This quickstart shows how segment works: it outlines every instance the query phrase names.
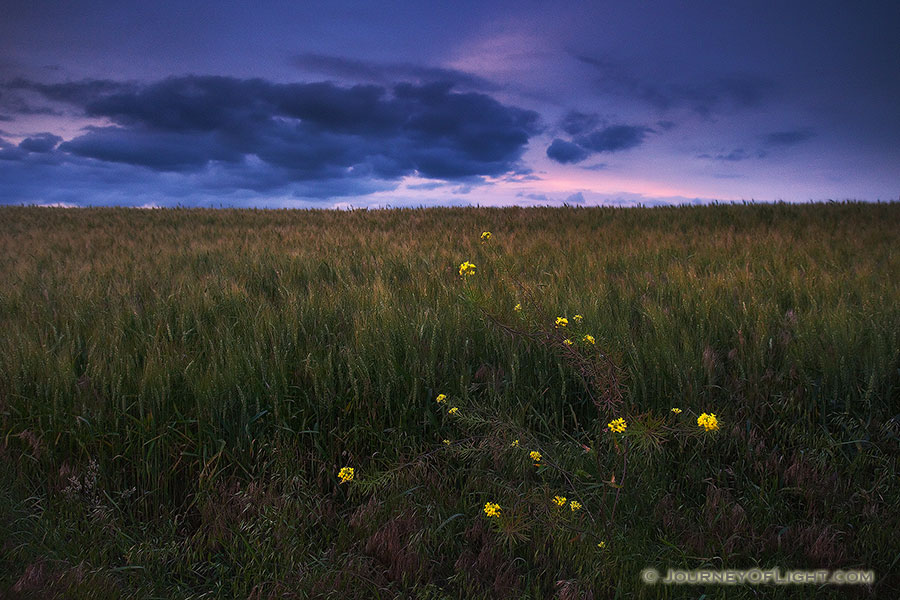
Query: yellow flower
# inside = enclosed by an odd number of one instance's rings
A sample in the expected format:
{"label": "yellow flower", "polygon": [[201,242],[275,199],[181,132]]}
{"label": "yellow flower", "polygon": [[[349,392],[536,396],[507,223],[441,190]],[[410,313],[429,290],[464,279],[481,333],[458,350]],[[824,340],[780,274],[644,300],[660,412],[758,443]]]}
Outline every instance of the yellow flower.
{"label": "yellow flower", "polygon": [[588,334],[583,337],[583,341],[593,345],[595,345],[595,338],[591,335]]}
{"label": "yellow flower", "polygon": [[556,320],[556,327],[566,327],[568,324],[568,319],[564,317],[557,317]]}
{"label": "yellow flower", "polygon": [[453,415],[457,414],[459,409],[457,407],[453,407],[448,410],[448,414]]}
{"label": "yellow flower", "polygon": [[459,272],[460,276],[467,276],[474,275],[476,270],[476,264],[466,261],[460,265]]}
{"label": "yellow flower", "polygon": [[623,432],[626,428],[627,424],[623,418],[618,418],[607,424],[609,429],[613,432],[619,433]]}
{"label": "yellow flower", "polygon": [[341,483],[345,483],[353,480],[354,476],[354,468],[350,467],[342,467],[339,472],[337,476],[341,479]]}
{"label": "yellow flower", "polygon": [[542,457],[541,453],[537,451],[530,451],[530,456],[533,461],[537,463],[541,461]]}
{"label": "yellow flower", "polygon": [[565,339],[564,341],[563,339],[563,344],[567,346],[570,346],[574,343],[569,339]]}
{"label": "yellow flower", "polygon": [[574,321],[578,323],[581,323],[583,319],[583,316],[579,314],[576,314],[573,318]]}
{"label": "yellow flower", "polygon": [[491,239],[492,235],[490,231],[484,231],[481,235],[481,239],[482,243],[484,243]]}
{"label": "yellow flower", "polygon": [[450,445],[450,441],[451,440],[445,439],[443,440],[443,444],[448,445]]}
{"label": "yellow flower", "polygon": [[447,397],[445,394],[439,394],[436,398],[436,402],[440,404],[445,402]]}
{"label": "yellow flower", "polygon": [[511,443],[511,447],[515,448],[519,447],[519,440],[517,439]]}
{"label": "yellow flower", "polygon": [[499,504],[491,502],[487,502],[484,507],[484,513],[489,517],[499,517],[501,508],[500,508]]}
{"label": "yellow flower", "polygon": [[683,411],[679,408],[672,408],[671,411],[672,412],[677,415],[678,414],[679,414]]}
{"label": "yellow flower", "polygon": [[517,303],[514,307],[514,311],[517,312],[521,312],[522,310],[522,308],[521,303]]}
{"label": "yellow flower", "polygon": [[598,548],[602,548],[601,549],[606,547],[606,545],[605,541],[602,541],[597,544]]}
{"label": "yellow flower", "polygon": [[706,431],[717,430],[718,428],[718,422],[715,413],[706,414],[708,413],[702,413],[697,421],[698,425],[704,427]]}
{"label": "yellow flower", "polygon": [[564,506],[566,503],[567,499],[568,498],[557,495],[552,499],[553,503],[560,507]]}
{"label": "yellow flower", "polygon": [[577,501],[573,499],[570,503],[570,508],[573,512],[581,509],[582,505]]}

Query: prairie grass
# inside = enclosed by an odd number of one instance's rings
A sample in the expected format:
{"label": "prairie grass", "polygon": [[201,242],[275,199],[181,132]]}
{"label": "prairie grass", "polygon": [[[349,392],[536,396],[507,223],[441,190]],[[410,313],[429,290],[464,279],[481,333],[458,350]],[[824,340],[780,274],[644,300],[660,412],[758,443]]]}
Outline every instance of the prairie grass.
{"label": "prairie grass", "polygon": [[[656,208],[441,208],[357,212],[0,207],[0,597],[83,597],[595,598],[664,597],[892,597],[900,591],[900,308],[900,204],[829,203]],[[873,569],[874,586],[646,587],[638,576],[645,566],[684,568]],[[515,327],[553,330],[523,290],[555,316],[581,315],[578,352],[606,355],[621,372],[622,399],[615,409],[595,405],[590,384],[556,344],[516,334]],[[695,422],[700,413],[716,413],[719,429],[707,432]],[[563,512],[550,501],[557,494],[584,507]],[[610,433],[606,423],[621,416],[629,423],[624,433]],[[338,471],[353,466],[355,479],[341,485]],[[465,260],[478,266],[464,281],[458,269]],[[485,515],[487,502],[499,503],[500,517]],[[596,338],[596,349],[581,343],[583,333]],[[527,455],[540,450],[541,468]]]}

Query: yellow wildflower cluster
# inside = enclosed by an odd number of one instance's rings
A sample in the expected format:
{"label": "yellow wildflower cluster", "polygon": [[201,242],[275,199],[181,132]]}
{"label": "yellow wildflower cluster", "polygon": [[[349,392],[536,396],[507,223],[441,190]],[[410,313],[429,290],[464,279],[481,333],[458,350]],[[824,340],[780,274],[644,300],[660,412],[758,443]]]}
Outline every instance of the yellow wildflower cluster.
{"label": "yellow wildflower cluster", "polygon": [[513,311],[514,310],[516,312],[521,312],[522,310],[522,308],[521,303],[517,303],[514,307]]}
{"label": "yellow wildflower cluster", "polygon": [[568,319],[564,317],[557,317],[556,320],[556,326],[557,328],[562,327],[566,327],[568,324]]}
{"label": "yellow wildflower cluster", "polygon": [[677,415],[678,414],[679,414],[683,411],[679,408],[672,408],[671,411],[672,412]]}
{"label": "yellow wildflower cluster", "polygon": [[453,415],[457,414],[459,409],[457,407],[453,407],[448,410],[448,414]]}
{"label": "yellow wildflower cluster", "polygon": [[354,467],[343,467],[339,470],[338,476],[341,480],[341,483],[346,483],[354,479]]}
{"label": "yellow wildflower cluster", "polygon": [[590,344],[595,345],[595,339],[592,335],[586,334],[588,335],[584,335],[583,340],[585,342]]}
{"label": "yellow wildflower cluster", "polygon": [[564,341],[563,339],[563,344],[567,346],[571,346],[573,343],[571,339],[565,339]]}
{"label": "yellow wildflower cluster", "polygon": [[444,445],[450,445],[450,440],[446,439],[444,439],[443,442]]}
{"label": "yellow wildflower cluster", "polygon": [[561,496],[558,495],[553,498],[553,503],[557,505],[555,506],[561,507],[565,505],[568,498]]}
{"label": "yellow wildflower cluster", "polygon": [[484,231],[481,235],[481,239],[482,243],[484,243],[490,240],[492,236],[491,232],[487,231]]}
{"label": "yellow wildflower cluster", "polygon": [[708,413],[702,413],[697,421],[698,425],[704,427],[706,431],[717,430],[718,428],[718,422],[715,413],[706,414]]}
{"label": "yellow wildflower cluster", "polygon": [[570,508],[573,512],[581,509],[582,505],[577,501],[573,499],[570,503]]}
{"label": "yellow wildflower cluster", "polygon": [[573,318],[573,320],[577,323],[581,323],[583,319],[583,316],[579,314],[576,314]]}
{"label": "yellow wildflower cluster", "polygon": [[598,548],[602,549],[606,547],[606,545],[605,541],[602,541],[597,544]]}
{"label": "yellow wildflower cluster", "polygon": [[531,459],[536,463],[538,463],[541,461],[542,457],[541,453],[537,451],[531,451],[530,454]]}
{"label": "yellow wildflower cluster", "polygon": [[501,508],[498,503],[487,502],[484,507],[484,513],[489,517],[499,517]]}
{"label": "yellow wildflower cluster", "polygon": [[613,432],[620,433],[625,431],[627,424],[623,418],[618,418],[607,424],[609,429]]}
{"label": "yellow wildflower cluster", "polygon": [[438,404],[440,404],[446,402],[447,396],[444,394],[439,394],[435,399]]}
{"label": "yellow wildflower cluster", "polygon": [[516,439],[511,443],[511,447],[515,448],[519,447],[519,441],[520,440]]}
{"label": "yellow wildflower cluster", "polygon": [[476,269],[476,265],[468,261],[464,261],[460,266],[459,271],[460,276],[470,276],[475,274]]}

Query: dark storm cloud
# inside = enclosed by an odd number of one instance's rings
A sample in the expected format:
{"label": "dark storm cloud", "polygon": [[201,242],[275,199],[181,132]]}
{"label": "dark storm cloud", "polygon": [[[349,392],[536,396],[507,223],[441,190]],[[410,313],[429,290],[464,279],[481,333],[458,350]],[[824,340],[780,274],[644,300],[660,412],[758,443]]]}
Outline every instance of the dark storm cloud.
{"label": "dark storm cloud", "polygon": [[[137,206],[146,204],[208,206],[272,206],[316,205],[329,198],[364,195],[397,188],[396,182],[359,178],[304,181],[295,181],[278,169],[254,160],[228,165],[213,163],[203,171],[170,173],[161,176],[159,172],[127,163],[114,164],[59,151],[40,154],[27,153],[14,146],[5,150],[0,143],[0,203],[50,203]],[[264,191],[277,191],[272,200],[259,203],[259,194]],[[14,157],[3,157],[6,152],[16,153]]]}
{"label": "dark storm cloud", "polygon": [[685,106],[706,118],[718,110],[759,107],[774,86],[770,81],[753,75],[739,74],[715,76],[700,82],[679,82],[669,83],[639,76],[619,63],[608,58],[576,54],[574,58],[600,72],[597,84],[602,91],[617,94],[642,101],[660,110],[667,110]]}
{"label": "dark storm cloud", "polygon": [[39,153],[45,153],[53,150],[63,138],[50,133],[42,133],[24,139],[19,145],[19,148],[28,152]]}
{"label": "dark storm cloud", "polygon": [[615,125],[598,130],[586,135],[575,138],[575,142],[582,147],[593,152],[615,152],[629,149],[641,145],[647,133],[651,131],[648,127],[641,126]]}
{"label": "dark storm cloud", "polygon": [[119,127],[93,128],[86,134],[60,145],[59,150],[76,155],[104,161],[142,166],[161,171],[189,171],[198,169],[211,160],[236,162],[242,157],[231,148],[220,143],[215,134],[148,131],[134,131]]}
{"label": "dark storm cloud", "polygon": [[558,138],[553,141],[546,151],[548,157],[559,163],[566,164],[580,162],[592,154],[605,152],[609,153],[622,151],[637,147],[642,144],[647,134],[654,131],[646,126],[619,125],[612,125],[594,131],[588,134],[576,136],[572,142],[566,141]]}
{"label": "dark storm cloud", "polygon": [[184,77],[171,78],[135,89],[116,90],[111,93],[99,93],[83,101],[71,100],[82,105],[87,116],[96,117],[107,117],[119,125],[130,129],[138,127],[150,130],[180,132],[187,134],[192,132],[231,131],[243,129],[264,123],[274,112],[271,98],[266,97],[272,86],[260,80],[239,80],[223,77]]}
{"label": "dark storm cloud", "polygon": [[[241,189],[272,190],[299,182],[342,182],[348,193],[385,188],[385,184],[360,185],[362,179],[394,180],[413,174],[436,179],[474,181],[481,176],[499,175],[520,169],[519,161],[530,136],[539,130],[537,113],[501,104],[483,93],[456,93],[450,83],[398,84],[391,89],[375,85],[341,87],[331,83],[276,84],[260,79],[186,76],[141,85],[108,81],[44,84],[18,80],[6,87],[32,90],[47,99],[79,107],[86,116],[110,119],[112,126],[89,128],[84,134],[59,145],[56,154],[177,173],[197,173],[216,167],[217,178]],[[331,195],[339,195],[343,185],[330,185]]]}
{"label": "dark storm cloud", "polygon": [[796,130],[774,132],[769,134],[764,137],[764,143],[769,146],[792,146],[808,140],[814,137],[815,133],[809,129],[798,129]]}
{"label": "dark storm cloud", "polygon": [[576,163],[585,159],[590,153],[580,146],[574,143],[557,138],[551,144],[547,149],[546,153],[548,157],[557,162],[563,164]]}
{"label": "dark storm cloud", "polygon": [[426,66],[409,63],[384,63],[344,57],[312,53],[306,53],[294,56],[290,62],[299,68],[323,74],[331,75],[353,81],[365,81],[385,84],[400,81],[425,83],[442,82],[452,83],[455,87],[486,91],[499,90],[499,86],[479,76],[459,70]]}

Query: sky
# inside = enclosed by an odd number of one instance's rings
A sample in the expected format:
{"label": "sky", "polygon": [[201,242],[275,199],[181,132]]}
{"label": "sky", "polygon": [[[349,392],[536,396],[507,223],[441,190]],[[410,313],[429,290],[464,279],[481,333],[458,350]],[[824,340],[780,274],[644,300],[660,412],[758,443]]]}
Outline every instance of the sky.
{"label": "sky", "polygon": [[900,188],[900,1],[831,1],[553,2],[548,0],[486,1],[251,1],[5,0],[0,29],[0,204],[318,208],[455,205],[654,205],[752,201],[897,200]]}

